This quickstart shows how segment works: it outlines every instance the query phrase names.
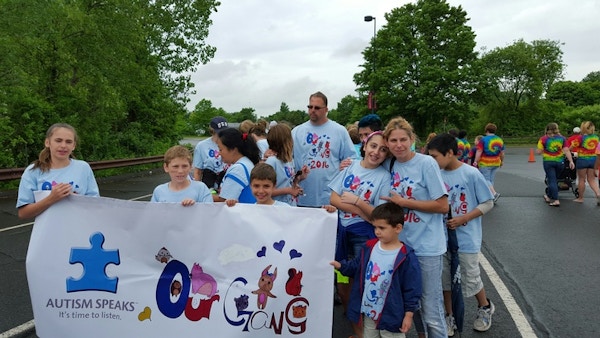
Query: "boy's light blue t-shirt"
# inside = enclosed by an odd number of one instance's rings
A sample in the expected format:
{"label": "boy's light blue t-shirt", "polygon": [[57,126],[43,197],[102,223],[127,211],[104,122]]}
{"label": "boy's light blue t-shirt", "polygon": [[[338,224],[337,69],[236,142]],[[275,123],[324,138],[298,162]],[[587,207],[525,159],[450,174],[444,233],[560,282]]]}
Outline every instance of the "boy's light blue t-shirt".
{"label": "boy's light blue t-shirt", "polygon": [[217,144],[213,141],[212,137],[206,139],[199,142],[196,146],[194,150],[193,163],[193,167],[199,169],[205,170],[210,170],[216,173],[219,173],[223,171],[225,167],[225,165],[222,160]]}
{"label": "boy's light blue t-shirt", "polygon": [[[473,210],[479,204],[493,199],[493,196],[488,186],[487,182],[479,170],[469,165],[464,164],[453,171],[441,170],[442,177],[448,189],[448,198],[453,217],[464,215]],[[459,252],[468,253],[476,253],[480,252],[482,239],[482,232],[481,217],[476,217],[463,226],[456,228],[457,239],[458,239]],[[447,236],[447,227],[444,228]]]}
{"label": "boy's light blue t-shirt", "polygon": [[185,189],[178,191],[173,191],[169,189],[169,183],[165,183],[160,185],[155,188],[150,202],[162,202],[179,203],[186,199],[191,199],[199,203],[214,203],[210,189],[203,182],[197,181],[190,181],[190,185]]}

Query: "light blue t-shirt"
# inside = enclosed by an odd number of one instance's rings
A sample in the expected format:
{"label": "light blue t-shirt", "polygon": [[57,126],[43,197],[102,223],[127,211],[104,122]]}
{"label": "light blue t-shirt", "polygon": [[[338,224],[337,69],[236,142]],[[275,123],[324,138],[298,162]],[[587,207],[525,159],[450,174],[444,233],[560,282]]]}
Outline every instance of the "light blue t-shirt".
{"label": "light blue t-shirt", "polygon": [[[341,196],[343,192],[348,191],[374,206],[384,203],[385,201],[380,199],[381,196],[388,197],[390,190],[390,173],[381,165],[376,168],[372,169],[365,168],[360,165],[360,161],[357,160],[336,175],[329,185],[329,188]],[[346,227],[352,224],[364,221],[371,222],[368,220],[363,220],[358,214],[354,214],[339,210],[339,217],[341,225]]]}
{"label": "light blue t-shirt", "polygon": [[362,297],[361,308],[361,313],[375,321],[379,320],[390,285],[395,261],[400,249],[390,250],[385,250],[381,248],[380,242],[377,242],[372,251],[366,270],[364,284],[365,285]]}
{"label": "light blue t-shirt", "polygon": [[[479,170],[469,165],[464,164],[453,171],[441,170],[441,174],[448,190],[448,198],[453,217],[464,215],[471,211],[479,204],[494,198],[488,186],[487,182]],[[458,251],[464,253],[477,253],[481,250],[482,232],[481,217],[476,217],[463,226],[456,228],[459,249]],[[447,237],[447,228],[443,227],[445,228]]]}
{"label": "light blue t-shirt", "polygon": [[260,139],[256,141],[256,144],[259,149],[259,155],[262,160],[264,157],[264,153],[268,150],[269,146],[267,139]]}
{"label": "light blue t-shirt", "polygon": [[179,203],[186,199],[191,199],[199,203],[213,203],[213,200],[211,192],[203,182],[195,181],[190,181],[190,185],[185,189],[178,191],[169,190],[169,183],[165,183],[160,185],[155,188],[150,202],[163,202]]}
{"label": "light blue t-shirt", "polygon": [[[289,162],[285,163],[279,159],[275,156],[271,156],[266,159],[265,163],[273,167],[276,173],[277,179],[276,189],[280,189],[284,188],[291,187],[293,183],[293,179],[295,174],[293,162]],[[289,204],[291,206],[297,206],[297,198],[289,194],[273,196],[273,199]]]}
{"label": "light blue t-shirt", "polygon": [[305,164],[310,170],[307,178],[300,183],[304,191],[304,196],[299,197],[298,206],[320,207],[329,204],[330,192],[328,185],[333,178],[339,171],[341,161],[347,158],[357,158],[354,146],[346,129],[334,121],[330,120],[319,126],[314,126],[310,120],[294,128],[292,134],[294,145],[293,150],[295,170],[301,170]]}
{"label": "light blue t-shirt", "polygon": [[[292,207],[288,204],[280,201],[274,200],[274,204],[270,205],[272,206],[281,207]],[[259,204],[262,205],[266,205],[264,204]],[[258,203],[255,204],[259,205]]]}
{"label": "light blue t-shirt", "polygon": [[[435,200],[447,194],[447,190],[442,179],[439,165],[431,156],[415,153],[413,158],[403,163],[395,161],[391,172],[392,178],[392,190],[399,194],[403,198],[419,200]],[[405,210],[405,221],[403,229],[399,236],[401,241],[414,249],[417,256],[437,256],[446,252],[447,245],[444,228],[444,214],[430,213],[414,210]],[[390,159],[384,162],[383,166],[389,169]]]}
{"label": "light blue t-shirt", "polygon": [[[219,196],[224,199],[234,199],[239,201],[240,195],[245,186],[249,186],[249,176],[254,166],[253,161],[244,156],[235,163],[229,166],[223,179]],[[229,176],[233,176],[245,184],[243,186]],[[244,171],[243,163],[246,168]]]}
{"label": "light blue t-shirt", "polygon": [[193,163],[193,167],[198,169],[205,170],[205,169],[210,170],[216,173],[220,173],[225,169],[225,165],[222,160],[217,144],[213,141],[212,137],[211,137],[199,142],[196,146],[194,150]]}
{"label": "light blue t-shirt", "polygon": [[99,189],[92,170],[87,162],[75,159],[71,159],[69,165],[63,168],[57,169],[51,169],[43,173],[39,168],[33,169],[33,164],[30,164],[25,170],[20,181],[16,207],[18,208],[35,202],[34,191],[47,190],[52,190],[53,186],[59,183],[67,183],[71,184],[73,192],[80,195],[95,196],[99,196]]}

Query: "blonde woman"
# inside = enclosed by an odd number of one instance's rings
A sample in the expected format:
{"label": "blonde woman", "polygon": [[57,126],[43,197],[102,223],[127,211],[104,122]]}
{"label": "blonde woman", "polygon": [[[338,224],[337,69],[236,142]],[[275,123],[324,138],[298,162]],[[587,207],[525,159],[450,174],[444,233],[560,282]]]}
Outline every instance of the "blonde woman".
{"label": "blonde woman", "polygon": [[392,180],[390,197],[381,197],[404,208],[405,212],[405,221],[403,230],[400,234],[400,240],[414,249],[420,265],[423,294],[421,298],[421,310],[415,313],[415,327],[420,334],[426,333],[431,338],[447,338],[447,330],[442,289],[442,259],[447,247],[444,228],[444,217],[449,211],[448,192],[442,178],[439,166],[435,160],[430,156],[411,151],[411,146],[415,140],[415,134],[410,123],[400,116],[391,120],[386,127],[383,134],[392,157],[384,163],[384,167],[390,171]]}
{"label": "blonde woman", "polygon": [[578,154],[576,163],[579,197],[574,200],[574,202],[583,203],[586,180],[596,196],[597,205],[600,206],[600,191],[597,179],[595,174],[594,167],[596,160],[595,150],[599,143],[600,139],[596,133],[595,135],[595,125],[590,121],[583,121],[580,126],[581,134],[573,140],[570,145]]}

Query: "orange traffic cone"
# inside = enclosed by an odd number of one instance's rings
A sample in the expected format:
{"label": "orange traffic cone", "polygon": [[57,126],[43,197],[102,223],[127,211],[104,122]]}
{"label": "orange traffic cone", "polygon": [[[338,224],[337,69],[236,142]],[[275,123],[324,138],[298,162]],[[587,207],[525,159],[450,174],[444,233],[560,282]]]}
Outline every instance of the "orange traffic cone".
{"label": "orange traffic cone", "polygon": [[533,148],[530,148],[530,153],[528,162],[535,162],[534,152]]}

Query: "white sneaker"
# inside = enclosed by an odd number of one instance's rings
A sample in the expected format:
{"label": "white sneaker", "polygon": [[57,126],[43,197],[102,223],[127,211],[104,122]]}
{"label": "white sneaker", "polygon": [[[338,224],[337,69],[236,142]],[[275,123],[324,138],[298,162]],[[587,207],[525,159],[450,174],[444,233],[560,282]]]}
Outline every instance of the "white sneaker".
{"label": "white sneaker", "polygon": [[449,315],[445,317],[446,321],[447,329],[447,336],[450,337],[454,336],[455,332],[456,329],[457,331],[457,325],[456,327],[455,318],[452,316],[454,315]]}
{"label": "white sneaker", "polygon": [[495,307],[491,300],[488,299],[489,307],[485,308],[481,307],[478,308],[477,315],[473,325],[474,330],[481,332],[487,331],[491,327],[492,321],[492,316],[495,311]]}

